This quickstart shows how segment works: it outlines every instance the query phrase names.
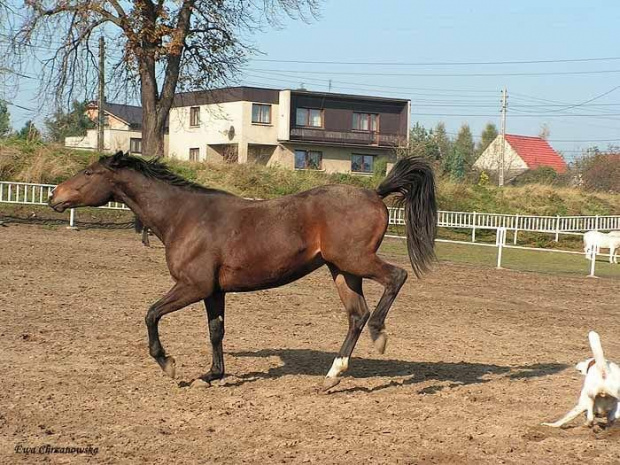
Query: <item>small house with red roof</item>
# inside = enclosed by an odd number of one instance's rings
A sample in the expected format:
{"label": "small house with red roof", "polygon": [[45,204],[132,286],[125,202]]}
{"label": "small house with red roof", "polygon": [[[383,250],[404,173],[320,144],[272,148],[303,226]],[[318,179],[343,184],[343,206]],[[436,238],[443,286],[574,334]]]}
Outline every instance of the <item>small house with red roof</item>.
{"label": "small house with red roof", "polygon": [[[550,167],[560,174],[567,172],[567,165],[562,156],[555,151],[544,138],[536,137],[505,134],[504,172],[507,179],[513,178],[528,170],[543,167]],[[484,151],[474,164],[474,168],[490,172],[495,172],[499,171],[503,138],[500,134]]]}

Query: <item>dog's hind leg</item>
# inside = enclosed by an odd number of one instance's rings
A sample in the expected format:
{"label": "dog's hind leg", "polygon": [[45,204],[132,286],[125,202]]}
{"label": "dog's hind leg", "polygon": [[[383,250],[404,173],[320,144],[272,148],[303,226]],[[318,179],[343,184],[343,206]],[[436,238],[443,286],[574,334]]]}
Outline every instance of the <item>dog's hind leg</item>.
{"label": "dog's hind leg", "polygon": [[615,409],[610,410],[607,415],[607,426],[609,427],[613,425],[618,418],[620,418],[620,403],[618,403]]}
{"label": "dog's hind leg", "polygon": [[581,414],[587,411],[588,409],[580,403],[576,406],[562,418],[556,422],[550,423],[542,423],[543,426],[547,426],[559,428],[568,423],[577,417]]}

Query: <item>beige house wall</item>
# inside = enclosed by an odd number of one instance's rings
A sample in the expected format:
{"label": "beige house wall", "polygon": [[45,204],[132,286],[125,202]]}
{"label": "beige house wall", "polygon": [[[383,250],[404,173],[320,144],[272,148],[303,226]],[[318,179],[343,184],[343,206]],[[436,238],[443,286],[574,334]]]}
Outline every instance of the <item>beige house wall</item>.
{"label": "beige house wall", "polygon": [[200,148],[200,160],[216,161],[222,156],[215,148],[209,146],[219,146],[231,144],[237,147],[238,163],[244,163],[248,161],[248,144],[271,145],[277,144],[279,106],[271,103],[271,124],[260,124],[252,123],[252,104],[257,102],[238,101],[226,103],[206,105],[200,105],[200,125],[195,127],[190,126],[190,106],[171,108],[169,123],[169,152],[170,157],[188,161],[190,148]]}
{"label": "beige house wall", "polygon": [[[353,154],[374,155],[376,160],[382,157],[387,158],[389,171],[395,160],[395,154],[391,151],[371,149],[362,147],[358,148],[336,147],[305,145],[301,144],[297,145],[290,145],[280,145],[267,164],[271,166],[275,165],[294,170],[294,158],[295,150],[301,150],[318,151],[322,152],[322,171],[329,173],[351,173],[351,159]],[[353,174],[366,175],[362,173],[352,173]]]}
{"label": "beige house wall", "polygon": [[[140,131],[116,130],[106,128],[104,131],[104,152],[114,152],[119,151],[128,152],[130,149],[130,138],[142,138],[142,132]],[[97,129],[87,130],[86,136],[82,137],[69,137],[65,138],[65,146],[71,148],[85,150],[97,150]],[[164,148],[165,154],[169,143],[169,138],[166,134],[164,138]],[[148,154],[141,154],[147,157]]]}
{"label": "beige house wall", "polygon": [[278,130],[277,135],[278,139],[282,141],[286,141],[290,140],[291,114],[290,108],[291,108],[291,90],[284,90],[279,92]]}
{"label": "beige house wall", "polygon": [[[129,126],[126,122],[107,112],[104,112],[105,116],[107,116],[108,120],[108,125],[107,123],[106,128],[124,130],[129,130]],[[86,114],[92,121],[96,122],[98,117],[98,108],[90,108],[86,110]]]}
{"label": "beige house wall", "polygon": [[[484,171],[493,172],[499,171],[501,159],[501,147],[503,139],[500,134],[484,151],[474,164],[474,168]],[[529,169],[526,164],[512,147],[506,142],[504,158],[504,169],[506,177],[513,177]]]}

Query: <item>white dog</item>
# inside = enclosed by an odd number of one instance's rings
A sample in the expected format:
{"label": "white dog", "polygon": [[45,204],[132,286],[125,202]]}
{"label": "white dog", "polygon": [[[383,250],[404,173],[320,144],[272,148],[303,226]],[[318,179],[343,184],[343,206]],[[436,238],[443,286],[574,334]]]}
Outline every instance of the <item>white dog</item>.
{"label": "white dog", "polygon": [[599,336],[596,332],[592,331],[589,334],[589,340],[594,358],[578,363],[576,369],[586,376],[578,403],[572,410],[559,420],[553,423],[543,423],[543,425],[554,427],[561,427],[577,417],[582,413],[586,412],[586,426],[593,426],[595,416],[606,416],[608,426],[612,425],[615,420],[620,417],[620,366],[606,360],[604,356]]}

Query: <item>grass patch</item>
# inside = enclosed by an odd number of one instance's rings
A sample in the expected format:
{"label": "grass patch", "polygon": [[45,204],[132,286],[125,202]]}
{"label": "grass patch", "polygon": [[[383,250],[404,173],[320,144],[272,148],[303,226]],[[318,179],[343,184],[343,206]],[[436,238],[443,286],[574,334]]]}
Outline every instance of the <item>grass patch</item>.
{"label": "grass patch", "polygon": [[[550,185],[536,184],[503,187],[482,186],[456,182],[449,179],[438,179],[438,205],[441,210],[487,212],[494,213],[548,215],[611,215],[620,213],[620,195],[589,192],[573,188],[562,188]],[[362,176],[347,174],[330,174],[308,171],[294,171],[278,167],[269,167],[252,164],[213,164],[168,160],[169,167],[178,174],[193,181],[215,188],[222,189],[241,196],[267,199],[295,193],[326,184],[347,184],[365,188],[375,188],[382,179],[382,175]],[[58,145],[30,142],[13,139],[0,139],[0,179],[28,182],[56,184],[68,178],[97,158],[97,153],[71,150]]]}
{"label": "grass patch", "polygon": [[[553,274],[564,274],[588,276],[590,268],[590,262],[580,255],[565,254],[531,250],[510,249],[503,249],[502,267],[506,269]],[[443,243],[436,243],[436,250],[438,261],[443,262],[465,264],[488,267],[495,267],[497,263],[497,247],[492,247]],[[600,255],[597,260],[595,273],[597,277],[612,278],[620,278],[620,264],[610,264],[606,256]],[[404,239],[386,239],[381,247],[380,252],[387,255],[407,257],[407,252]]]}

